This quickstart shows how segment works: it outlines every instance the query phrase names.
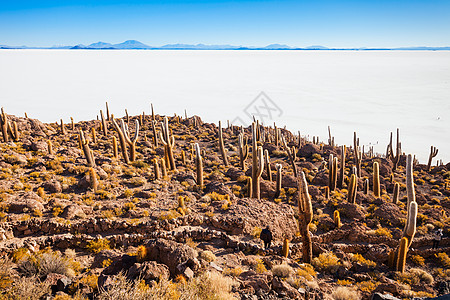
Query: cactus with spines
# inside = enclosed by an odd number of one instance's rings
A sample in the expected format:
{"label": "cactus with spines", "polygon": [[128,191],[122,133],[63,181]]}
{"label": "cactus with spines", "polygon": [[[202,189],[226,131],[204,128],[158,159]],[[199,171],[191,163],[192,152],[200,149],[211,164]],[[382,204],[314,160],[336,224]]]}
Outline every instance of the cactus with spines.
{"label": "cactus with spines", "polygon": [[161,159],[160,163],[161,167],[162,175],[162,179],[167,179],[167,174],[168,176],[167,172],[166,163],[164,159]]}
{"label": "cactus with spines", "polygon": [[362,157],[360,148],[359,143],[359,137],[358,139],[355,131],[354,133],[354,162],[356,166],[357,170],[357,176],[360,177],[361,177],[361,167]]}
{"label": "cactus with spines", "polygon": [[337,166],[338,164],[337,157],[334,157],[331,153],[329,156],[328,168],[329,170],[329,188],[330,192],[333,191],[335,191],[336,187],[337,179]]}
{"label": "cactus with spines", "polygon": [[95,192],[97,192],[98,186],[97,176],[96,173],[95,169],[91,167],[90,169],[89,167],[89,173],[90,185],[91,189]]}
{"label": "cactus with spines", "polygon": [[201,190],[202,189],[203,189],[204,182],[203,177],[203,163],[200,148],[198,144],[199,143],[195,143],[195,149],[196,157],[195,162],[196,166],[197,184]]}
{"label": "cactus with spines", "polygon": [[368,195],[369,191],[369,181],[367,178],[364,180],[363,193],[366,195]]}
{"label": "cactus with spines", "polygon": [[61,133],[62,135],[66,135],[67,133],[65,128],[64,123],[62,119],[60,119],[60,127]]}
{"label": "cactus with spines", "polygon": [[396,204],[398,203],[399,199],[399,194],[400,186],[398,182],[395,182],[393,192],[393,203]]}
{"label": "cactus with spines", "polygon": [[339,178],[338,187],[342,189],[344,184],[345,170],[346,149],[346,148],[345,144],[344,146],[343,144],[341,147],[341,153],[340,170],[340,174]]}
{"label": "cactus with spines", "polygon": [[248,157],[249,152],[248,149],[247,138],[244,139],[244,134],[241,132],[238,137],[238,145],[239,151],[240,165],[242,170],[245,170],[245,161]]}
{"label": "cactus with spines", "polygon": [[53,148],[51,140],[47,140],[47,145],[48,153],[49,155],[53,155]]}
{"label": "cactus with spines", "polygon": [[126,164],[129,164],[130,162],[127,149],[127,143],[124,134],[122,130],[117,123],[113,115],[111,115],[111,119],[115,129],[119,136],[120,143],[123,157]]}
{"label": "cactus with spines", "polygon": [[390,134],[390,142],[387,148],[387,150],[386,157],[390,159],[393,163],[393,167],[392,170],[395,171],[398,165],[400,159],[401,149],[401,144],[399,141],[399,130],[397,127],[396,151],[396,155],[394,156],[393,150],[392,137],[392,131]]}
{"label": "cactus with spines", "polygon": [[289,256],[289,239],[286,237],[285,236],[283,243],[282,252],[282,256],[286,258]]}
{"label": "cactus with spines", "polygon": [[357,178],[355,174],[352,174],[350,178],[350,180],[348,188],[348,202],[351,203],[355,204],[356,203],[357,185]]}
{"label": "cactus with spines", "polygon": [[247,177],[247,186],[246,184],[247,196],[248,198],[252,198],[253,194],[251,193],[253,192],[252,181],[251,177]]}
{"label": "cactus with spines", "polygon": [[71,130],[75,130],[75,125],[73,117],[70,117],[71,121]]}
{"label": "cactus with spines", "polygon": [[175,144],[175,140],[173,136],[170,133],[167,116],[166,118],[165,116],[163,122],[161,122],[161,127],[162,131],[160,133],[160,137],[162,142],[164,146],[165,154],[167,156],[169,163],[168,167],[172,170],[176,170],[176,167],[173,153],[173,149]]}
{"label": "cactus with spines", "polygon": [[416,223],[417,217],[418,207],[415,196],[413,173],[413,160],[411,155],[409,154],[406,161],[406,175],[407,197],[407,218],[403,233],[402,239],[399,246],[395,252],[394,262],[396,262],[395,266],[397,271],[403,272],[405,265],[407,252],[412,243],[412,241],[416,232]]}
{"label": "cactus with spines", "polygon": [[264,150],[264,155],[265,167],[267,175],[267,179],[268,181],[272,181],[272,175],[270,163],[270,159],[269,154],[267,149]]}
{"label": "cactus with spines", "polygon": [[127,109],[125,109],[126,119],[126,123],[129,124],[129,115]]}
{"label": "cactus with spines", "polygon": [[293,148],[293,150],[290,148],[289,148],[283,135],[281,135],[281,137],[282,143],[287,152],[290,163],[293,169],[294,176],[297,177],[297,170],[295,162],[296,156],[295,152],[295,148]]}
{"label": "cactus with spines", "polygon": [[325,186],[324,189],[325,193],[325,197],[326,199],[330,199],[330,191],[329,186]]}
{"label": "cactus with spines", "polygon": [[223,162],[226,167],[228,166],[228,160],[226,150],[224,144],[222,127],[221,126],[221,121],[219,121],[218,130],[218,139],[219,147]]}
{"label": "cactus with spines", "polygon": [[109,109],[108,102],[106,102],[106,117],[109,122],[111,119],[112,119],[110,115]]}
{"label": "cactus with spines", "polygon": [[185,165],[186,165],[186,155],[184,150],[181,151],[182,164]]}
{"label": "cactus with spines", "polygon": [[257,145],[257,130],[256,125],[254,122],[252,125],[252,185],[253,189],[252,193],[254,198],[260,199],[260,181],[264,168],[264,164],[262,147]]}
{"label": "cactus with spines", "polygon": [[427,166],[427,171],[429,172],[431,169],[432,159],[437,156],[438,152],[438,149],[436,147],[432,146],[431,145],[430,153]]}
{"label": "cactus with spines", "polygon": [[13,131],[14,141],[16,141],[16,143],[19,139],[19,132],[18,127],[16,121],[13,121]]}
{"label": "cactus with spines", "polygon": [[311,237],[309,231],[309,226],[312,220],[313,216],[313,212],[311,200],[308,190],[308,187],[305,175],[302,170],[297,178],[298,182],[298,188],[299,198],[298,202],[299,216],[299,230],[302,237],[303,245],[302,250],[303,258],[303,262],[311,264],[312,262],[312,250]]}
{"label": "cactus with spines", "polygon": [[338,228],[340,228],[342,224],[341,223],[340,214],[338,210],[335,210],[333,215],[334,219],[335,226]]}
{"label": "cactus with spines", "polygon": [[94,127],[91,128],[92,140],[95,145],[97,142],[96,131]]}
{"label": "cactus with spines", "polygon": [[125,124],[123,120],[121,120],[121,129],[123,133],[124,137],[126,141],[130,147],[130,161],[132,162],[136,160],[136,144],[139,137],[139,122],[136,118],[135,123],[135,133],[133,138],[130,138],[128,126],[129,125]]}
{"label": "cactus with spines", "polygon": [[85,139],[84,134],[82,130],[79,130],[79,140],[81,144],[86,159],[89,167],[95,167],[95,160],[93,154],[93,153],[90,148],[89,145],[88,141]]}
{"label": "cactus with spines", "polygon": [[379,169],[379,164],[378,162],[374,162],[373,165],[373,190],[374,196],[378,198],[379,197],[381,196],[380,184]]}
{"label": "cactus with spines", "polygon": [[280,164],[276,164],[275,166],[277,174],[276,177],[276,189],[274,197],[275,199],[279,197],[281,192],[282,178],[282,165]]}
{"label": "cactus with spines", "polygon": [[113,136],[112,149],[113,147],[113,155],[116,160],[118,157],[118,151],[117,140],[115,136]]}
{"label": "cactus with spines", "polygon": [[107,124],[102,110],[100,110],[101,119],[102,129],[104,136],[107,136],[108,132]]}
{"label": "cactus with spines", "polygon": [[161,175],[159,166],[157,158],[155,158],[152,160],[154,169],[154,174],[155,180],[157,180],[161,178]]}
{"label": "cactus with spines", "polygon": [[397,257],[396,271],[403,273],[405,271],[406,259],[408,248],[408,239],[405,237],[403,237],[400,242],[400,244]]}

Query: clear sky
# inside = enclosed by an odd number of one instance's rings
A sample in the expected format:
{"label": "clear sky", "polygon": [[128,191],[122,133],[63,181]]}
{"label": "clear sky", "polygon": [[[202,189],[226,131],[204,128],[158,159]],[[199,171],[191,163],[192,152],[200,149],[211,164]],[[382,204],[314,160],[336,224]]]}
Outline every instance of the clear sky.
{"label": "clear sky", "polygon": [[240,1],[222,0],[210,1],[202,0],[184,1],[180,0],[156,1],[117,0],[77,1],[62,1],[52,0],[30,1],[0,1],[0,44],[13,45],[42,46],[88,44],[100,41],[115,43],[119,43],[129,39],[135,39],[152,46],[159,46],[170,43],[207,44],[226,44],[252,46],[263,46],[274,43],[300,47],[314,45],[321,45],[331,47],[387,47],[410,46],[450,46],[450,0],[374,0],[370,1],[332,0]]}

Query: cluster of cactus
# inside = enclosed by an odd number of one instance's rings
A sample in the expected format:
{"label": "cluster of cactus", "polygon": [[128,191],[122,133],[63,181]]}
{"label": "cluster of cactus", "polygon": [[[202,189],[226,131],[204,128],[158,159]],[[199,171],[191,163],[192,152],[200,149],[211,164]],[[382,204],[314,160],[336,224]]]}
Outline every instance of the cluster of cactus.
{"label": "cluster of cactus", "polygon": [[288,155],[289,160],[291,165],[293,169],[294,176],[297,177],[297,170],[295,162],[296,158],[296,154],[295,147],[289,148],[289,147],[286,142],[285,138],[282,134],[281,136],[282,141],[284,148],[285,148]]}
{"label": "cluster of cactus", "polygon": [[12,140],[17,141],[19,137],[18,128],[16,122],[13,122],[13,126],[8,120],[8,118],[2,106],[1,110],[0,119],[0,124],[2,132],[4,142],[9,142],[9,136]]}
{"label": "cluster of cactus", "polygon": [[89,142],[85,139],[83,131],[80,128],[79,133],[79,141],[80,147],[83,151],[89,167],[95,167],[95,161],[92,150],[91,150],[89,146]]}
{"label": "cluster of cactus", "polygon": [[245,161],[248,157],[249,152],[248,149],[247,138],[245,137],[244,139],[244,135],[243,132],[241,132],[238,137],[238,145],[239,151],[240,165],[242,170],[245,170]]}
{"label": "cluster of cactus", "polygon": [[333,154],[330,154],[329,157],[328,165],[329,175],[329,179],[328,183],[329,191],[335,191],[337,182],[337,172],[338,162],[337,157],[334,157]]}
{"label": "cluster of cactus", "polygon": [[404,272],[405,268],[407,252],[412,243],[412,241],[416,232],[416,223],[418,206],[415,197],[414,183],[413,176],[413,160],[411,155],[408,154],[406,164],[406,175],[407,197],[407,218],[403,233],[402,239],[400,241],[398,248],[390,252],[388,264],[392,267],[397,271]]}

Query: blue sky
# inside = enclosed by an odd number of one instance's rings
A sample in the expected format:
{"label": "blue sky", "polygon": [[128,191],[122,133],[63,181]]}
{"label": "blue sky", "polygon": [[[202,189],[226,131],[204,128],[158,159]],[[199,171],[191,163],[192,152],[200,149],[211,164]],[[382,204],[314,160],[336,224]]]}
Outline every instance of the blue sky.
{"label": "blue sky", "polygon": [[76,1],[18,1],[2,1],[0,5],[0,44],[13,45],[43,46],[85,44],[101,41],[119,43],[129,39],[135,39],[152,46],[158,46],[170,43],[182,43],[227,44],[253,46],[263,46],[274,43],[286,44],[293,46],[321,45],[331,47],[387,47],[410,46],[450,46],[450,0],[429,0],[425,1],[407,0],[340,1],[336,0],[286,1],[204,1],[200,0],[188,1],[122,1],[118,0]]}

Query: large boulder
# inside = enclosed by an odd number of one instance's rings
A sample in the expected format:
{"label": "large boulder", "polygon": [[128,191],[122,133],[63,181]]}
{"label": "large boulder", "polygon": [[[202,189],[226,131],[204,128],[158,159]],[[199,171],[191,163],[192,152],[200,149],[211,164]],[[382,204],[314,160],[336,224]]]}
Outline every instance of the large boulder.
{"label": "large boulder", "polygon": [[142,263],[137,263],[132,266],[129,270],[127,275],[131,279],[139,278],[144,280],[148,283],[151,281],[158,281],[161,279],[169,279],[170,275],[169,268],[164,264],[159,264],[154,261],[146,261]]}
{"label": "large boulder", "polygon": [[200,263],[197,259],[198,254],[197,251],[187,245],[168,240],[162,239],[155,239],[149,241],[146,245],[147,250],[147,254],[146,259],[153,260],[159,263],[165,264],[168,268],[172,276],[175,276],[179,274],[183,274],[186,270],[188,268],[195,272],[200,267]]}
{"label": "large boulder", "polygon": [[16,198],[15,198],[9,201],[7,205],[8,205],[8,211],[11,213],[29,213],[35,211],[39,211],[43,212],[44,208],[43,204],[41,203],[42,199],[38,195],[33,192],[27,192]]}
{"label": "large boulder", "polygon": [[373,216],[380,220],[381,224],[385,225],[389,225],[389,223],[396,227],[401,227],[402,225],[402,221],[406,216],[404,215],[396,204],[389,202],[381,204],[373,213]]}

